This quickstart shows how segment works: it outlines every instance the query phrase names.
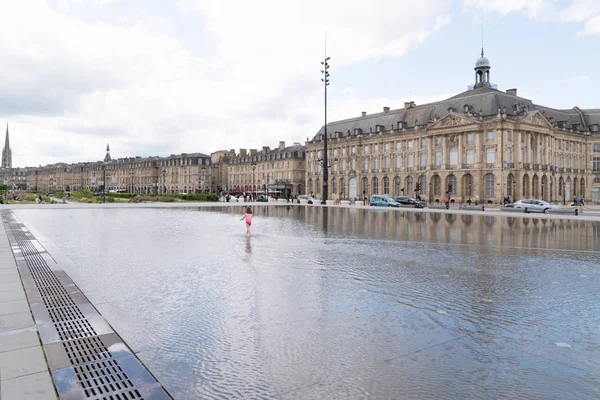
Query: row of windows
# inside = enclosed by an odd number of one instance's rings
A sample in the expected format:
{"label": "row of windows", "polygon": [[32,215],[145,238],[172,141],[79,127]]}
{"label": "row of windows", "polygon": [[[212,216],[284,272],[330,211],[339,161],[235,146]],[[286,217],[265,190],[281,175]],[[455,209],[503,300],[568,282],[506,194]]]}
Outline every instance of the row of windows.
{"label": "row of windows", "polygon": [[[364,177],[362,180],[362,189],[364,194],[380,194],[380,189],[382,194],[390,195],[390,180],[387,176],[382,178],[382,187],[380,188],[378,177],[372,177],[370,184],[368,178]],[[405,183],[403,186],[400,176],[394,177],[394,195],[414,195],[416,187],[412,176],[405,177]],[[495,178],[493,174],[487,174],[484,176],[485,188],[485,195],[489,197],[494,196],[495,186]],[[431,178],[431,189],[433,195],[441,195],[446,193],[446,188],[442,188],[441,180],[440,176],[436,175]],[[427,179],[424,175],[416,179],[420,184],[419,195],[427,195]],[[453,187],[449,195],[457,195],[457,179],[455,175],[450,175],[447,179],[447,183]],[[464,177],[466,194],[471,196],[473,187],[471,174]],[[339,179],[339,193],[344,199],[346,192],[346,186],[344,177]],[[334,177],[331,181],[332,193],[338,193],[338,180]],[[321,190],[320,179],[316,179],[315,188],[318,195]],[[309,192],[313,192],[313,181],[309,178],[308,185]]]}

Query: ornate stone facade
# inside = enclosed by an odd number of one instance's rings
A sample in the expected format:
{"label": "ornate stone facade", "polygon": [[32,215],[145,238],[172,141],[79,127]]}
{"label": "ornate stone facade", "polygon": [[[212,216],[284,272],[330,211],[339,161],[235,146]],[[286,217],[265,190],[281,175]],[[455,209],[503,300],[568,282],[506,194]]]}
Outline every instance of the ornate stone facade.
{"label": "ornate stone facade", "polygon": [[[338,161],[330,169],[328,198],[333,199],[359,199],[375,194],[420,196],[429,202],[442,201],[448,191],[452,200],[460,202],[474,201],[500,203],[506,195],[512,200],[535,198],[557,202],[568,202],[579,197],[600,202],[600,110],[557,110],[533,104],[530,100],[517,96],[516,88],[504,92],[494,89],[489,80],[489,61],[479,59],[475,69],[477,82],[474,88],[444,101],[418,106],[408,101],[403,109],[390,111],[387,106],[382,113],[328,123],[328,157]],[[323,127],[307,144],[306,190],[321,198],[323,170],[319,162],[323,149]]]}

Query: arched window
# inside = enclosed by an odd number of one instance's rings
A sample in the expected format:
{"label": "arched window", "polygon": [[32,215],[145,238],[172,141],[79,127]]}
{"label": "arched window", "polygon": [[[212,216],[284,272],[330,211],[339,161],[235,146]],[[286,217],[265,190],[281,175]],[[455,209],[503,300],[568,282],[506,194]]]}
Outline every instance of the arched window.
{"label": "arched window", "polygon": [[422,175],[420,178],[420,195],[425,195],[427,192],[427,180],[425,175]]}
{"label": "arched window", "polygon": [[485,176],[485,180],[486,196],[490,197],[494,196],[494,189],[495,191],[494,184],[494,175],[492,174],[488,174],[486,175]]}
{"label": "arched window", "polygon": [[413,194],[413,180],[412,176],[408,176],[406,180],[406,186],[405,195],[410,196],[414,195]]}
{"label": "arched window", "polygon": [[389,183],[389,179],[386,175],[383,179],[383,184],[384,188],[383,189],[385,194],[389,195],[390,193]]}
{"label": "arched window", "polygon": [[513,182],[514,182],[514,178],[512,174],[509,174],[507,178],[507,195],[511,197],[514,197],[514,195],[513,191],[514,187]]}
{"label": "arched window", "polygon": [[400,194],[401,184],[401,180],[399,176],[396,176],[394,179],[394,183],[395,187],[394,192],[395,196],[399,196]]}
{"label": "arched window", "polygon": [[378,194],[379,192],[378,182],[378,178],[376,177],[375,176],[372,180],[373,195],[374,194]]}
{"label": "arched window", "polygon": [[457,191],[457,181],[456,176],[452,174],[448,178],[448,184],[451,185],[452,185],[452,190],[450,191],[450,195],[456,195]]}
{"label": "arched window", "polygon": [[320,194],[321,192],[321,185],[320,178],[317,178],[316,182],[316,186],[315,190],[317,194]]}
{"label": "arched window", "polygon": [[369,195],[368,178],[364,177],[362,180],[363,194]]}
{"label": "arched window", "polygon": [[441,179],[439,175],[436,175],[432,177],[433,185],[433,195],[440,195],[441,193]]}
{"label": "arched window", "polygon": [[333,178],[332,181],[332,194],[336,194],[337,192],[337,182],[336,178]]}

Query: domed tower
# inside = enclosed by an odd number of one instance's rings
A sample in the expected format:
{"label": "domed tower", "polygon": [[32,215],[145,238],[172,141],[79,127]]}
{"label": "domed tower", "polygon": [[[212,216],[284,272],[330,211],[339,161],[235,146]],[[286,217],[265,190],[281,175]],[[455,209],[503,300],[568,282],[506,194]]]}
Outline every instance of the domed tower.
{"label": "domed tower", "polygon": [[481,57],[477,61],[474,69],[476,74],[476,79],[474,88],[491,87],[490,78],[490,72],[491,66],[489,61],[484,55],[484,51],[482,46]]}

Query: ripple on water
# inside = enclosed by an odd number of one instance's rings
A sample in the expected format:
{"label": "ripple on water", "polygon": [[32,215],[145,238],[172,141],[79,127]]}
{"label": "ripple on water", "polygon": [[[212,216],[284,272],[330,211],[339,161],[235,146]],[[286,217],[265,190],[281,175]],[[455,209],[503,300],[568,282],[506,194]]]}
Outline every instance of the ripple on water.
{"label": "ripple on water", "polygon": [[298,207],[256,208],[252,237],[246,237],[239,221],[241,210],[206,211],[133,209],[65,210],[55,214],[37,210],[18,211],[24,223],[37,227],[75,262],[66,271],[121,335],[177,399],[257,399],[468,398],[477,399],[500,398],[538,399],[593,398],[598,392],[597,318],[600,306],[595,299],[600,288],[596,279],[581,279],[598,273],[597,252],[566,252],[560,238],[576,229],[588,229],[591,238],[596,227],[564,222],[547,229],[539,221],[539,236],[546,237],[547,249],[526,249],[534,227],[501,219],[460,219],[403,213]]}

